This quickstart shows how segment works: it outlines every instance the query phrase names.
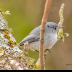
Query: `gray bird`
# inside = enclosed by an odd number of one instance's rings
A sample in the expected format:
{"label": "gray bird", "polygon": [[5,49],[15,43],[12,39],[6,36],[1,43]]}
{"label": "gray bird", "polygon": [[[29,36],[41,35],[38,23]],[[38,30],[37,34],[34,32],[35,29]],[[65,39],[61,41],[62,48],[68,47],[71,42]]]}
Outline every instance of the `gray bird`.
{"label": "gray bird", "polygon": [[[44,51],[47,49],[51,49],[53,45],[57,42],[57,34],[58,30],[62,27],[59,27],[56,23],[52,22],[46,22],[45,28],[44,39]],[[41,25],[37,27],[31,31],[29,35],[24,38],[19,44],[20,46],[24,46],[24,43],[27,42],[29,43],[29,48],[34,51],[37,50],[35,51],[39,51],[40,40],[39,42],[40,38],[40,29]]]}

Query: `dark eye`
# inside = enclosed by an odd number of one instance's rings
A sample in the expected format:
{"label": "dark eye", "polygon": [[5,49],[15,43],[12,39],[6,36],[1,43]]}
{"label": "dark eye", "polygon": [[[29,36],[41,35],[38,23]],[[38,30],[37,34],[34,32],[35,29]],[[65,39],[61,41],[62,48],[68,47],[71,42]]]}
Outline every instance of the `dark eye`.
{"label": "dark eye", "polygon": [[49,26],[48,25],[48,27],[49,27]]}
{"label": "dark eye", "polygon": [[55,30],[58,28],[54,27]]}

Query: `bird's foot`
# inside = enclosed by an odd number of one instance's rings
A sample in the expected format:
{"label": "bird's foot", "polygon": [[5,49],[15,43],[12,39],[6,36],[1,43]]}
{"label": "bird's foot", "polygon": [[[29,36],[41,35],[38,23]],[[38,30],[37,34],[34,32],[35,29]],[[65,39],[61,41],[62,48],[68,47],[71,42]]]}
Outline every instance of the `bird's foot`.
{"label": "bird's foot", "polygon": [[45,52],[47,51],[51,53],[50,49],[46,49]]}
{"label": "bird's foot", "polygon": [[39,53],[38,49],[37,51],[36,49],[35,51]]}
{"label": "bird's foot", "polygon": [[50,52],[51,53],[50,49],[46,49]]}
{"label": "bird's foot", "polygon": [[46,53],[44,53],[44,57],[46,61]]}

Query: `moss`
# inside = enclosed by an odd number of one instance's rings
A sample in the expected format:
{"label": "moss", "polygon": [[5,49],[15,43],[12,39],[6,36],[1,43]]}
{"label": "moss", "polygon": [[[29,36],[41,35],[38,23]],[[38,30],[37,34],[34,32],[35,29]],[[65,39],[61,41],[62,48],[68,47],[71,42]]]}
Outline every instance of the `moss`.
{"label": "moss", "polygon": [[63,29],[61,29],[58,33],[58,38],[61,37],[59,38],[63,38]]}
{"label": "moss", "polygon": [[35,59],[33,59],[27,56],[23,55],[20,57],[23,58],[26,62],[26,63],[28,66],[30,70],[39,70],[40,68],[38,67],[40,66],[35,63]]}
{"label": "moss", "polygon": [[11,47],[9,48],[13,48],[15,44],[16,46],[17,43],[12,41],[11,39],[10,41],[9,31],[5,30],[3,32],[5,38],[9,40],[7,44],[9,46]]}
{"label": "moss", "polygon": [[0,49],[0,53],[2,53],[3,50],[4,52],[3,48],[1,51]]}
{"label": "moss", "polygon": [[4,37],[8,39],[9,40],[10,39],[9,32],[7,31],[3,31]]}
{"label": "moss", "polygon": [[7,34],[5,34],[4,37],[8,39],[10,39],[10,36]]}
{"label": "moss", "polygon": [[11,47],[9,48],[13,48],[14,46],[15,44],[16,46],[16,42],[14,42],[11,40],[10,39],[7,45]]}

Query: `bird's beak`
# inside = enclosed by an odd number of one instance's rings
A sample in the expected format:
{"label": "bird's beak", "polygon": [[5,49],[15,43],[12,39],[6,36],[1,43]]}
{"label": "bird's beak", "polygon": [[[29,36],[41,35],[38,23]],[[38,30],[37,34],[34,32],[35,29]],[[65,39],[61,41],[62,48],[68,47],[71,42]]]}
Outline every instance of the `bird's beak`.
{"label": "bird's beak", "polygon": [[63,28],[66,26],[58,26],[58,32]]}
{"label": "bird's beak", "polygon": [[58,29],[64,28],[66,26],[59,26]]}

